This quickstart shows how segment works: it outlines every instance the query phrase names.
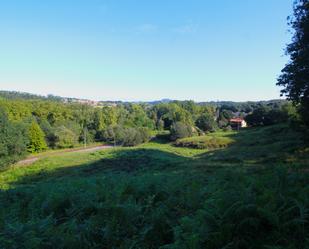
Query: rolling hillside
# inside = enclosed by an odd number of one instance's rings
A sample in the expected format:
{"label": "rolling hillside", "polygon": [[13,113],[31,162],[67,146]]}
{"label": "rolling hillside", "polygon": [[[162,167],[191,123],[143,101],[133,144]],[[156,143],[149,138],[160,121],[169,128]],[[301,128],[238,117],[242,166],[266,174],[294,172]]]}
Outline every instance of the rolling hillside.
{"label": "rolling hillside", "polygon": [[[307,248],[308,244],[306,237],[308,233],[309,177],[307,173],[308,157],[300,135],[283,124],[264,128],[247,129],[240,132],[227,132],[226,136],[234,142],[225,148],[213,150],[176,147],[162,138],[158,139],[134,148],[119,148],[87,153],[70,153],[44,158],[27,167],[13,166],[0,174],[0,200],[2,204],[0,215],[0,248],[196,248]],[[221,132],[212,136],[223,137]]]}

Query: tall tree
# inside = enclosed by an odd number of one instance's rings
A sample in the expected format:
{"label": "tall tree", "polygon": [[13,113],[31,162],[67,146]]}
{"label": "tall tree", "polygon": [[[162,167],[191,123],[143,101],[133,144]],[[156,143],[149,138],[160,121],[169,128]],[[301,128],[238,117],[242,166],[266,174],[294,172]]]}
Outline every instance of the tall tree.
{"label": "tall tree", "polygon": [[292,43],[287,46],[286,53],[290,56],[290,60],[286,66],[282,69],[282,73],[278,80],[277,85],[284,87],[281,94],[286,96],[296,104],[300,105],[300,113],[303,118],[304,123],[309,127],[309,0],[297,0],[294,4],[294,16],[290,18],[289,24],[294,30],[294,34],[292,39]]}
{"label": "tall tree", "polygon": [[16,124],[9,121],[6,113],[0,108],[0,169],[7,166],[11,163],[16,162],[20,158],[24,156],[26,152],[26,146],[27,140],[24,127]]}
{"label": "tall tree", "polygon": [[206,132],[208,132],[215,131],[217,127],[217,124],[214,118],[214,117],[207,113],[205,113],[198,117],[198,118],[195,123],[197,127]]}
{"label": "tall tree", "polygon": [[44,133],[36,121],[33,121],[30,126],[29,129],[29,140],[28,151],[31,152],[39,152],[44,150],[47,149],[47,145],[45,139],[45,135]]}

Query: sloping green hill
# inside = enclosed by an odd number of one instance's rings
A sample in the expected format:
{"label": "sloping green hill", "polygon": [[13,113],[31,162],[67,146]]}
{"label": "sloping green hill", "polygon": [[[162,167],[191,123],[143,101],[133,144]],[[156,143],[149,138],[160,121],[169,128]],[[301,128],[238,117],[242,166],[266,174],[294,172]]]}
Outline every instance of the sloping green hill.
{"label": "sloping green hill", "polygon": [[308,248],[309,176],[307,172],[308,158],[307,151],[301,140],[301,136],[284,125],[262,128],[244,130],[238,133],[216,133],[211,136],[218,137],[225,136],[233,142],[225,148],[214,150],[176,147],[159,139],[135,148],[119,148],[90,153],[68,153],[60,156],[44,158],[27,167],[13,167],[0,174],[0,202],[2,206],[0,210],[0,248],[181,248]]}

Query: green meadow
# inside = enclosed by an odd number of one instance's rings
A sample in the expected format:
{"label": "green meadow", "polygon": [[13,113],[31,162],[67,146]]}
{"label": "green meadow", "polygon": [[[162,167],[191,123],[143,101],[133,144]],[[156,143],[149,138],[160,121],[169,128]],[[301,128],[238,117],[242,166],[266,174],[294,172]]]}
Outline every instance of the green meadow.
{"label": "green meadow", "polygon": [[[199,143],[204,143],[204,149],[181,147],[165,139],[165,135],[158,136],[150,142],[131,148],[114,148],[88,153],[66,153],[59,155],[49,155],[28,166],[13,166],[0,173],[0,248],[169,248],[182,249],[208,248],[309,248],[308,226],[309,204],[309,177],[307,168],[308,160],[306,148],[302,142],[301,135],[284,125],[276,125],[260,128],[251,128],[235,132],[219,132],[199,138]],[[223,140],[228,142],[223,147],[221,144]],[[210,140],[211,146],[206,145]]]}

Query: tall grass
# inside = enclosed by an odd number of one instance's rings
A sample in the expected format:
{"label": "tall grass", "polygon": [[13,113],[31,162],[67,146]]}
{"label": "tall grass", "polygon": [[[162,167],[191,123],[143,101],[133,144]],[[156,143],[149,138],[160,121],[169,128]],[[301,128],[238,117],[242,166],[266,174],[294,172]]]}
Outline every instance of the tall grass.
{"label": "tall grass", "polygon": [[[199,150],[175,147],[169,144],[152,142],[136,148],[124,149],[114,149],[87,154],[69,154],[43,159],[28,167],[14,167],[0,174],[0,248],[41,248],[52,249],[77,248],[120,249],[124,248],[141,249],[209,249],[218,248],[251,249],[269,248],[305,249],[309,247],[309,175],[304,167],[307,163],[305,155],[301,162],[296,161],[298,154],[294,151],[299,147],[298,134],[287,132],[286,128],[278,128],[254,129],[235,134],[230,134],[235,143],[224,149],[216,151]],[[272,161],[267,160],[244,164],[249,159],[259,159],[263,153],[267,157],[277,159]],[[282,159],[287,152],[289,158],[295,156],[293,164]],[[269,150],[267,154],[263,146]],[[229,167],[224,167],[226,161]]]}
{"label": "tall grass", "polygon": [[233,139],[226,136],[210,135],[207,135],[203,136],[193,137],[180,139],[175,142],[175,145],[180,147],[184,147],[200,149],[217,149],[224,148],[230,145],[234,142],[235,142]]}
{"label": "tall grass", "polygon": [[222,170],[210,176],[198,176],[194,174],[170,174],[135,176],[123,174],[116,174],[102,178],[78,179],[55,182],[42,182],[32,186],[21,186],[0,193],[0,200],[2,204],[0,219],[0,248],[7,248],[181,248],[272,248],[307,248],[308,244],[309,225],[308,221],[309,197],[308,177],[280,169],[274,169],[262,174],[245,174],[239,171]]}

